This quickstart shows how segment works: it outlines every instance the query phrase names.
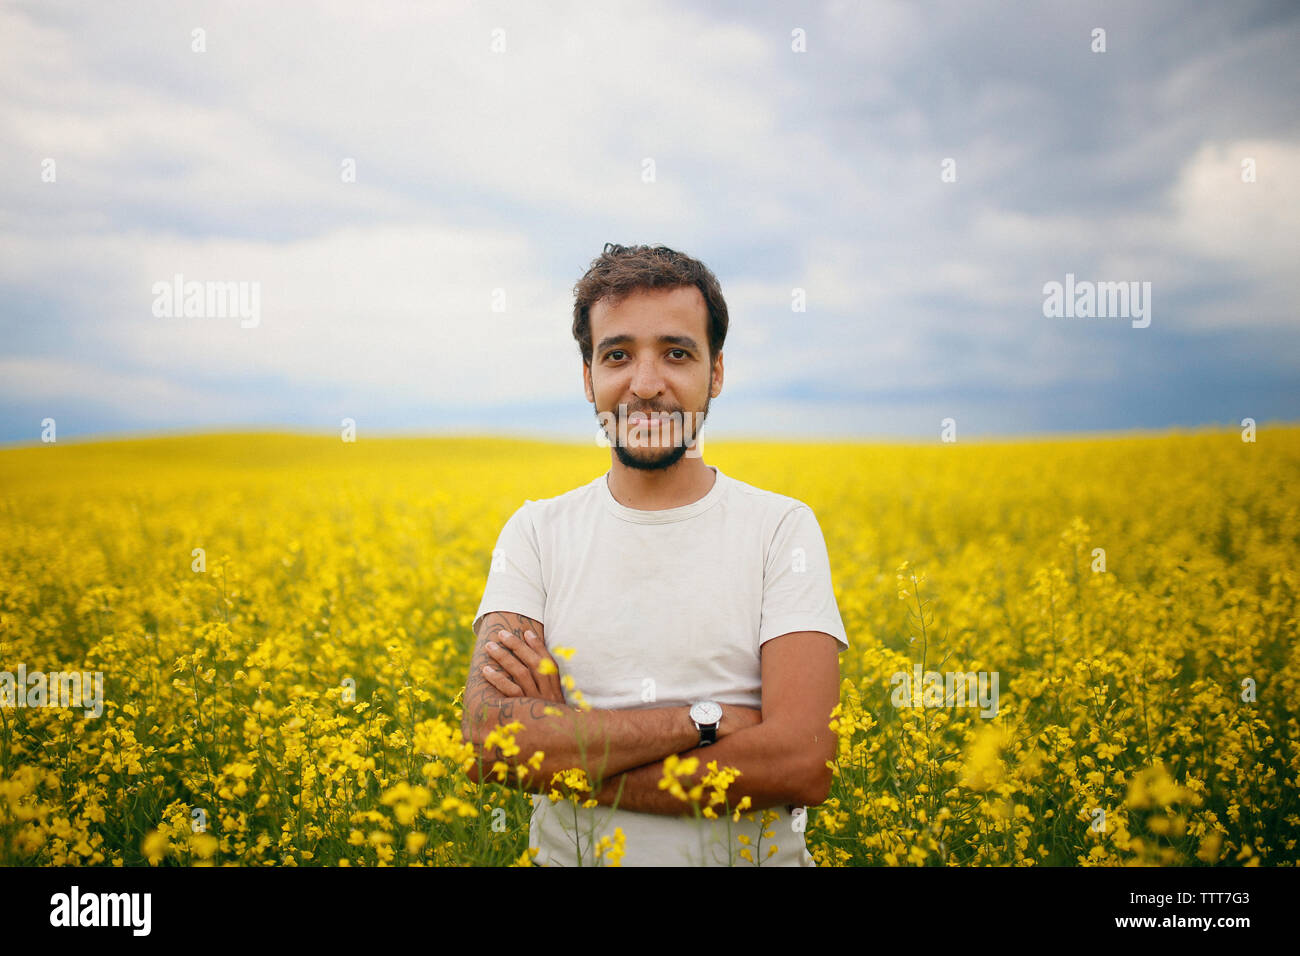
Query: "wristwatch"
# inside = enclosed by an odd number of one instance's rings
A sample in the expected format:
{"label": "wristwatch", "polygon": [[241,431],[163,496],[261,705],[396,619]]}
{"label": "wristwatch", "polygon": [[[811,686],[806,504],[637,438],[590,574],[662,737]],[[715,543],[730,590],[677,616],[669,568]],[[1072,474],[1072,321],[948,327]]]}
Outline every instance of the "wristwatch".
{"label": "wristwatch", "polygon": [[698,702],[692,705],[689,714],[700,733],[700,739],[699,746],[703,747],[715,743],[717,739],[717,734],[722,716],[722,706],[715,701],[707,700]]}

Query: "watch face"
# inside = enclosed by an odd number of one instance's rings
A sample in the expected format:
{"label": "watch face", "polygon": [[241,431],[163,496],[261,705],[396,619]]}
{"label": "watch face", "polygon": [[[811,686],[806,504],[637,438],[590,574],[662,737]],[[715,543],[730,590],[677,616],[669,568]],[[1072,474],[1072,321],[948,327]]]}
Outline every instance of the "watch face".
{"label": "watch face", "polygon": [[705,701],[694,704],[690,712],[690,716],[696,723],[704,725],[716,724],[720,721],[722,714],[722,708],[718,703],[711,701]]}

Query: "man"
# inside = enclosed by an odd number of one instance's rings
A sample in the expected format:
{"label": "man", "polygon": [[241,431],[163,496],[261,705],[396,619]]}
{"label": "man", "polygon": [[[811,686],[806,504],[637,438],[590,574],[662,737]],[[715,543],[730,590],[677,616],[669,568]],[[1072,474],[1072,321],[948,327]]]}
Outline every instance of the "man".
{"label": "man", "polygon": [[[484,755],[474,779],[488,779],[497,761],[529,771],[522,786],[534,792],[529,841],[539,864],[591,865],[601,837],[624,836],[622,865],[814,865],[803,837],[801,808],[825,801],[837,742],[827,723],[838,698],[838,655],[848,644],[834,595],[825,541],[812,509],[796,499],[755,488],[703,463],[698,430],[721,387],[728,312],[717,279],[702,263],[670,249],[609,245],[576,287],[573,330],[582,353],[585,392],[611,442],[611,470],[588,484],[554,498],[524,502],[502,529],[474,625],[477,638],[464,698],[464,733]],[[581,766],[593,783],[594,808],[548,800],[553,773]],[[711,762],[740,771],[726,792],[728,805],[705,812],[711,788],[684,802]],[[679,777],[681,794],[660,787],[666,757],[698,758],[697,771]],[[487,739],[494,726],[518,722],[517,754]],[[573,649],[558,661],[547,648]]]}

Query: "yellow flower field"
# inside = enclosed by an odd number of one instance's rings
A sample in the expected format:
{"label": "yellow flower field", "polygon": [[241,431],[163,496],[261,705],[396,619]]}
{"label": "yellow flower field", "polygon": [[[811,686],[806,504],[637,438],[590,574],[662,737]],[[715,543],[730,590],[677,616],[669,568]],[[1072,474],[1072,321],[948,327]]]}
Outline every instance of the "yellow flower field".
{"label": "yellow flower field", "polygon": [[[0,705],[0,865],[527,865],[528,796],[467,779],[457,704],[474,638],[470,629],[500,525],[523,500],[559,495],[608,470],[609,450],[499,439],[366,439],[247,433],[0,449],[0,672],[103,672],[102,715],[71,707]],[[807,814],[807,843],[819,863],[833,865],[1295,865],[1300,831],[1297,624],[1300,587],[1300,428],[1262,427],[1254,444],[1234,430],[993,444],[705,444],[705,460],[739,479],[810,503],[826,536],[850,650],[843,655],[838,767],[830,801]],[[997,674],[997,715],[956,705],[898,706],[896,675],[931,671]],[[617,866],[622,846],[606,840],[601,861]],[[737,846],[741,866],[763,857]]]}

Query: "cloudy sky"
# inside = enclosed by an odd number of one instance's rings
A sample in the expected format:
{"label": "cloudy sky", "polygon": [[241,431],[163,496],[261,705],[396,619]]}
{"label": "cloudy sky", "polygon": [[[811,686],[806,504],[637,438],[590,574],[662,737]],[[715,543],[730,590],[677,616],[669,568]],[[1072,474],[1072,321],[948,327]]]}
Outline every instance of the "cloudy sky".
{"label": "cloudy sky", "polygon": [[[573,286],[606,242],[665,244],[700,258],[719,276],[731,313],[724,393],[713,403],[706,437],[935,437],[947,416],[965,437],[1300,420],[1300,68],[1300,6],[1289,2],[1179,3],[778,2],[348,3],[3,3],[0,24],[0,441],[35,441],[47,416],[64,436],[244,426],[334,430],[349,416],[366,432],[478,432],[590,439],[596,428],[570,326]],[[1149,326],[1127,316],[1045,316],[1045,283],[1077,281],[1150,283]],[[237,281],[259,290],[257,323],[232,315],[159,315],[156,282]],[[806,312],[792,309],[793,289],[805,290]]]}

